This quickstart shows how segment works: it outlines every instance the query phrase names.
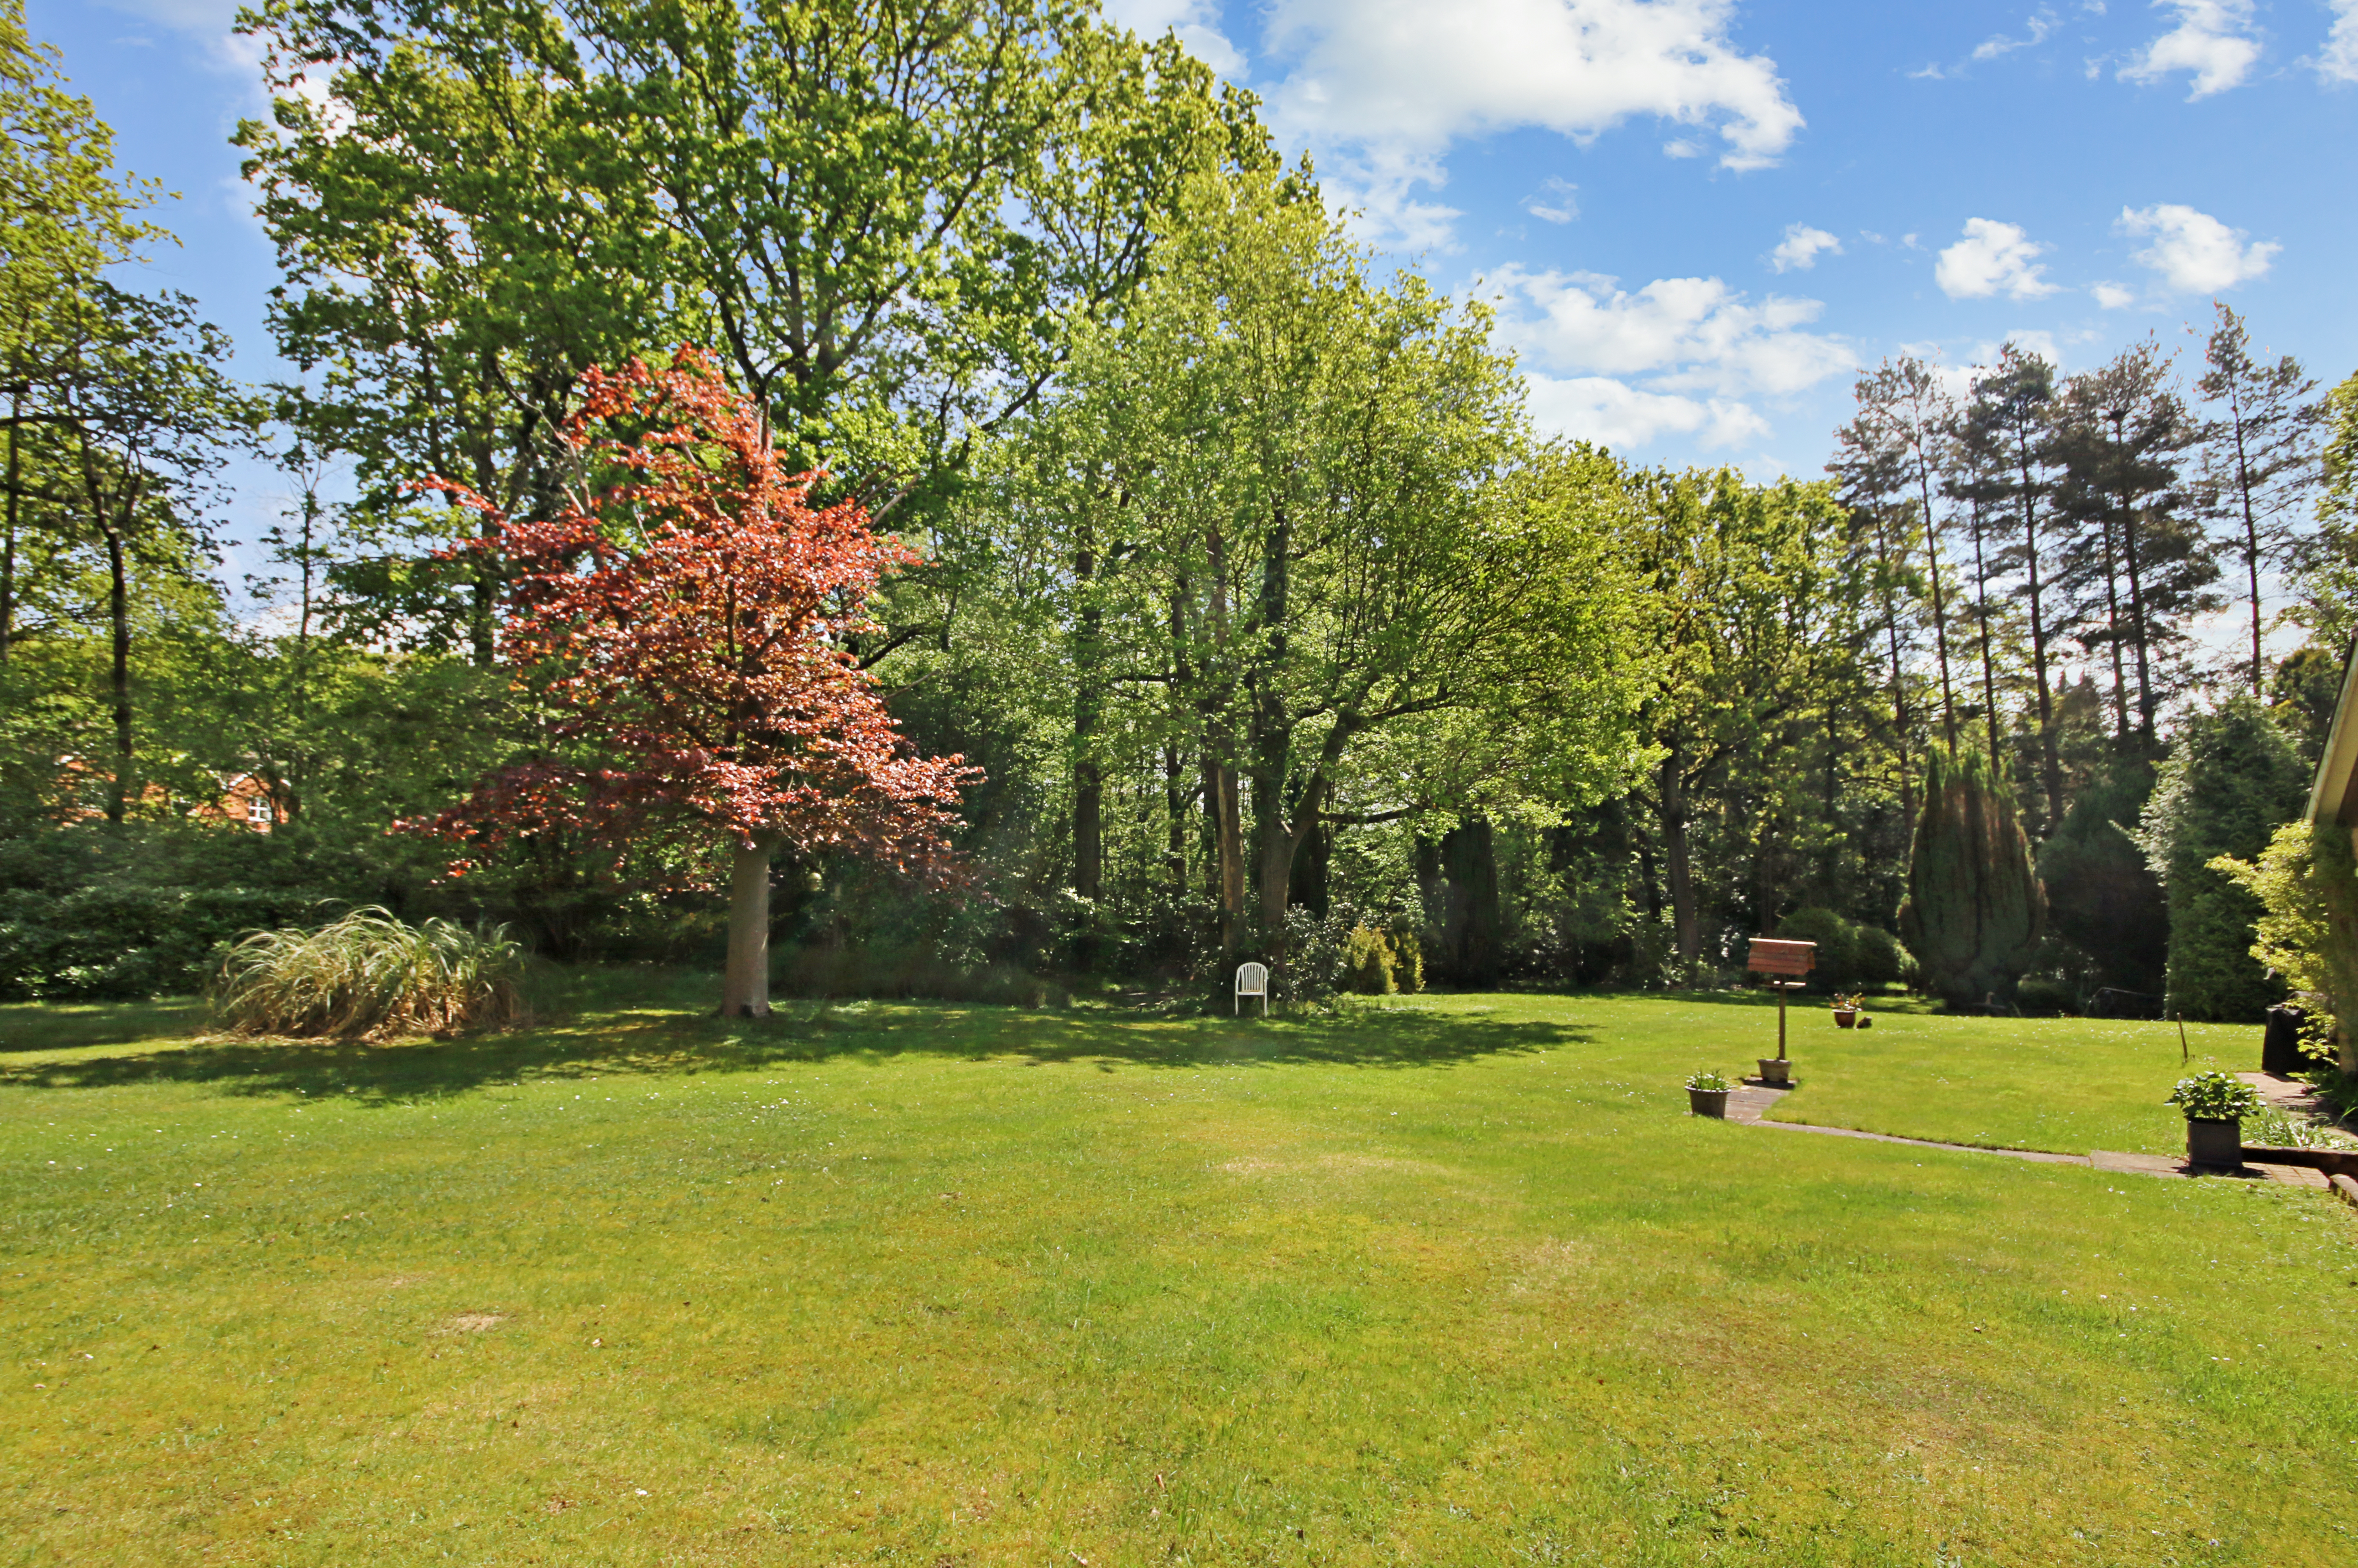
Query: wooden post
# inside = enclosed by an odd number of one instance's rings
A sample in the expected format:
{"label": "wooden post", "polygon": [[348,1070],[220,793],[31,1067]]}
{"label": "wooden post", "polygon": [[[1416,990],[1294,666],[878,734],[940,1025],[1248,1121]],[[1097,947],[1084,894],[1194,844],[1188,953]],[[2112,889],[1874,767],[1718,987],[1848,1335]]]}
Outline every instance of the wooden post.
{"label": "wooden post", "polygon": [[1779,1004],[1779,1060],[1787,1060],[1786,983],[1780,980],[1772,981],[1777,989]]}

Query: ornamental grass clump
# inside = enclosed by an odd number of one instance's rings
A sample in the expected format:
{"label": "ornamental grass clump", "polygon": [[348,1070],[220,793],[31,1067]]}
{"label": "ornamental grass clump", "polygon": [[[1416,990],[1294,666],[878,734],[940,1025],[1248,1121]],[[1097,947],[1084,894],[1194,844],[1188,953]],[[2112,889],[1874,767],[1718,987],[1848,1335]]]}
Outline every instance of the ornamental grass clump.
{"label": "ornamental grass clump", "polygon": [[2179,1081],[2164,1103],[2178,1106],[2189,1120],[2236,1120],[2259,1109],[2262,1103],[2255,1089],[2223,1070],[2202,1071]]}
{"label": "ornamental grass clump", "polygon": [[471,928],[439,918],[407,925],[382,908],[366,906],[317,929],[291,928],[251,933],[228,949],[217,966],[208,999],[217,1017],[233,1032],[253,1034],[381,1039],[424,1033],[439,1036],[512,1022],[521,1018],[524,954],[503,927]]}

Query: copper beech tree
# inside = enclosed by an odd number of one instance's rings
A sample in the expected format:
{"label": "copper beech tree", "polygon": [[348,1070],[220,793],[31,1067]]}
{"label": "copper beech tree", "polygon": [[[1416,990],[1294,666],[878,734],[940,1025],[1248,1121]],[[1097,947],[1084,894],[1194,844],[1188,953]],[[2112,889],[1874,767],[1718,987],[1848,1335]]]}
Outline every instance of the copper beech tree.
{"label": "copper beech tree", "polygon": [[769,881],[774,852],[856,852],[939,882],[949,875],[946,837],[960,788],[979,775],[958,758],[920,758],[898,730],[871,679],[842,647],[848,634],[870,628],[862,606],[883,575],[918,558],[905,545],[872,533],[858,504],[810,505],[812,475],[784,472],[758,409],[727,384],[703,353],[684,348],[667,369],[633,360],[617,372],[590,371],[562,436],[580,479],[546,519],[511,519],[466,487],[437,475],[425,484],[484,514],[489,528],[460,548],[495,550],[511,579],[500,652],[532,680],[553,714],[546,752],[483,779],[465,802],[416,827],[485,849],[516,835],[561,829],[619,851],[673,838],[709,883],[726,864],[731,898],[722,1013],[753,1017],[768,1013]]}

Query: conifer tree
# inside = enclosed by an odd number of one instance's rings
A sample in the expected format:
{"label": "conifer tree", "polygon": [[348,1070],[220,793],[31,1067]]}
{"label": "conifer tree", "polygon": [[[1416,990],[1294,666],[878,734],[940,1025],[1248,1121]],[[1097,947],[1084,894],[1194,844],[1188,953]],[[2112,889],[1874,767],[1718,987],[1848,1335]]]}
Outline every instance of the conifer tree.
{"label": "conifer tree", "polygon": [[2250,953],[2262,902],[2210,862],[2223,855],[2250,861],[2266,849],[2277,827],[2299,813],[2309,774],[2294,744],[2260,704],[2240,694],[2212,712],[2190,717],[2180,733],[2174,754],[2162,770],[2139,838],[2166,890],[2169,918],[2167,1005],[2184,1019],[2258,1022],[2266,1007],[2282,999],[2285,985]]}
{"label": "conifer tree", "polygon": [[1909,897],[1899,912],[1902,935],[1922,967],[1927,985],[1952,1007],[1972,1007],[1992,997],[2010,1000],[2043,931],[2046,903],[2010,789],[1989,760],[1975,751],[1956,752],[1935,747],[1929,757],[1923,810],[1914,840],[1909,874]]}

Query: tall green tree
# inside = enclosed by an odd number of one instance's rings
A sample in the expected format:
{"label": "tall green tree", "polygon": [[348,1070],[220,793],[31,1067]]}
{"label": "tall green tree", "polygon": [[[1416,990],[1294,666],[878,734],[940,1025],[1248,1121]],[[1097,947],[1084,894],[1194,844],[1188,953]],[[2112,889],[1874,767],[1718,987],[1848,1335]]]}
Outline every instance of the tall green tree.
{"label": "tall green tree", "polygon": [[[760,7],[708,0],[650,6],[626,0],[272,0],[250,15],[273,74],[274,120],[240,130],[288,279],[274,322],[286,355],[325,371],[319,438],[354,452],[384,516],[396,516],[399,485],[430,470],[462,480],[516,516],[547,510],[559,462],[555,438],[581,369],[690,339],[719,347],[795,464],[827,468],[881,519],[916,527],[979,440],[1033,403],[1070,351],[1072,329],[1134,287],[1186,174],[1231,156],[1264,156],[1249,98],[1226,92],[1170,38],[1145,45],[1070,0],[822,0]],[[496,565],[475,551],[473,580],[453,585],[414,559],[387,559],[375,588],[406,617],[456,592],[443,615],[488,659]]]}
{"label": "tall green tree", "polygon": [[2042,576],[2047,544],[2043,536],[2054,481],[2050,449],[2051,424],[2057,391],[2052,363],[2010,341],[2003,345],[1998,362],[1976,377],[1962,426],[1967,452],[1977,467],[1998,479],[1993,495],[2015,515],[2022,541],[2013,559],[2022,571],[2037,699],[2037,725],[2046,824],[2059,822],[2064,810],[2062,773],[2057,738],[2050,654],[2052,629]]}
{"label": "tall green tree", "polygon": [[2250,692],[2261,697],[2267,671],[2263,649],[2262,568],[2288,558],[2299,504],[2317,482],[2317,448],[2325,409],[2299,361],[2288,354],[2271,362],[2254,354],[2245,320],[2224,303],[2217,303],[2215,323],[2205,343],[2204,373],[2196,388],[2212,414],[2201,431],[2201,460],[2214,517],[2226,526],[2244,563],[2251,643]]}
{"label": "tall green tree", "polygon": [[132,669],[134,556],[157,551],[202,551],[209,546],[207,482],[223,460],[222,442],[252,428],[256,412],[222,369],[230,351],[226,337],[194,316],[194,301],[184,296],[143,297],[98,280],[88,286],[93,308],[76,340],[66,345],[52,391],[49,413],[68,439],[81,521],[104,557],[111,649],[108,680],[114,734],[112,782],[105,810],[109,821],[120,825],[138,792]]}
{"label": "tall green tree", "polygon": [[53,396],[78,344],[102,326],[106,299],[93,290],[105,268],[135,257],[142,245],[167,235],[137,214],[155,200],[157,187],[115,168],[112,129],[98,119],[89,101],[68,92],[57,50],[29,39],[21,0],[0,0],[0,398],[5,398],[5,456],[0,464],[0,665],[5,664],[16,638],[20,598],[20,554],[27,547],[27,530],[44,502],[56,511],[61,488],[55,476],[38,473],[42,459],[27,449],[59,421]]}
{"label": "tall green tree", "polygon": [[1910,854],[1907,900],[1900,911],[1901,935],[1922,967],[1927,985],[1954,1008],[1974,1007],[1991,998],[2008,1002],[2031,960],[2045,924],[2046,898],[2007,784],[1993,762],[1974,750],[1959,754],[1935,750],[1928,768],[1925,803]]}
{"label": "tall green tree", "polygon": [[[1648,790],[1677,953],[1690,966],[1704,957],[1704,895],[1695,867],[1694,833],[1698,822],[1742,815],[1759,826],[1782,815],[1774,793],[1784,784],[1807,784],[1807,772],[1790,764],[1810,754],[1801,742],[1831,697],[1847,698],[1873,629],[1867,577],[1847,547],[1846,513],[1827,482],[1755,486],[1733,470],[1631,475],[1627,548],[1641,575],[1640,640],[1653,655],[1631,672],[1642,682],[1644,732],[1656,752]],[[1723,873],[1751,884],[1745,903],[1760,903],[1760,856]],[[1757,830],[1749,838],[1756,852],[1766,838]]]}
{"label": "tall green tree", "polygon": [[2164,884],[2169,909],[2168,996],[2172,1011],[2190,1019],[2253,1022],[2283,996],[2283,986],[2250,951],[2262,905],[2253,894],[2212,863],[2220,857],[2255,861],[2280,826],[2300,813],[2310,775],[2292,741],[2257,701],[2239,694],[2209,712],[2193,715],[2180,727],[2173,754],[2161,770],[2139,837],[2155,873]]}
{"label": "tall green tree", "polygon": [[[2178,671],[2193,616],[2219,606],[2208,589],[2218,574],[2192,489],[2184,481],[2184,459],[2201,436],[2168,358],[2150,336],[2103,365],[2068,379],[2052,406],[2049,450],[2058,467],[2052,510],[2057,534],[2053,584],[2065,602],[2075,604],[2084,646],[2108,645],[2114,656],[2116,741],[2124,749],[2133,742],[2129,710],[2134,705],[2134,744],[2147,758],[2158,754],[2157,713],[2182,677]],[[2120,651],[2125,647],[2133,677],[2125,684]]]}
{"label": "tall green tree", "polygon": [[1484,312],[1438,297],[1411,274],[1379,288],[1307,180],[1248,170],[1197,185],[1188,218],[1119,325],[1085,343],[1069,377],[1065,495],[1043,523],[1075,531],[1044,554],[1070,564],[1086,704],[1120,687],[1156,686],[1172,696],[1155,705],[1202,758],[1226,935],[1279,939],[1298,860],[1324,827],[1460,808],[1524,764],[1542,731],[1565,786],[1594,789],[1621,755],[1614,658],[1627,609],[1609,531],[1591,511],[1612,465],[1589,454],[1526,452],[1511,367],[1491,349]]}

